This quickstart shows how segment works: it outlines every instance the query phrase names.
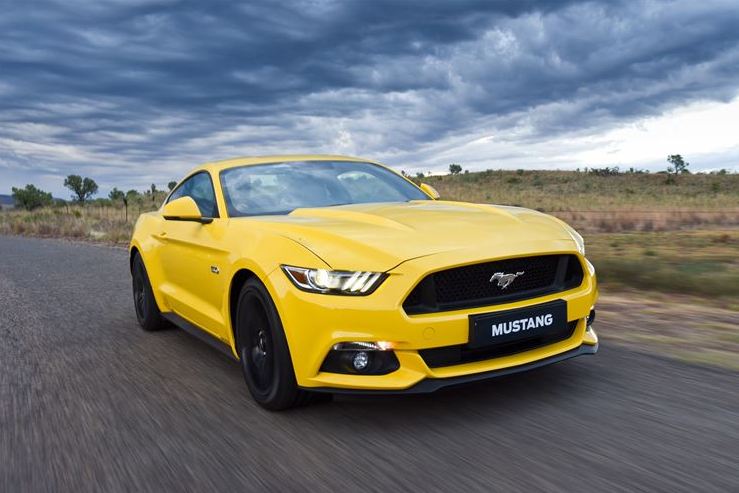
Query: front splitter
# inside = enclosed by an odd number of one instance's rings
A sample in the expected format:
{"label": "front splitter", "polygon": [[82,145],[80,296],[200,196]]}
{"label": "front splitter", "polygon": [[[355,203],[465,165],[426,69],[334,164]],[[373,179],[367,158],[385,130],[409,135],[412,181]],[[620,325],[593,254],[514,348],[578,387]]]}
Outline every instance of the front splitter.
{"label": "front splitter", "polygon": [[583,355],[592,355],[598,351],[599,344],[592,345],[584,344],[574,349],[546,358],[525,364],[502,369],[455,377],[441,378],[427,378],[406,389],[396,390],[387,390],[379,389],[375,390],[320,387],[302,387],[306,391],[356,395],[383,395],[416,394],[430,393],[446,387],[466,384],[504,376],[527,371]]}

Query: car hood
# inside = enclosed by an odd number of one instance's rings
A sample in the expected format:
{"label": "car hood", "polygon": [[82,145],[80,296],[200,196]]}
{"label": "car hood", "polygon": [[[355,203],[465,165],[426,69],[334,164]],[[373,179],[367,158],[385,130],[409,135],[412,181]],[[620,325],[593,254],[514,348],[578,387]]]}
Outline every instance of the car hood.
{"label": "car hood", "polygon": [[285,216],[265,216],[251,219],[259,222],[265,228],[298,242],[316,254],[334,269],[387,271],[408,260],[442,253],[455,252],[454,260],[460,263],[486,258],[517,255],[554,249],[553,242],[559,247],[576,248],[572,237],[559,220],[547,215],[524,208],[441,201],[412,201],[405,203],[357,204],[331,207],[297,209]]}

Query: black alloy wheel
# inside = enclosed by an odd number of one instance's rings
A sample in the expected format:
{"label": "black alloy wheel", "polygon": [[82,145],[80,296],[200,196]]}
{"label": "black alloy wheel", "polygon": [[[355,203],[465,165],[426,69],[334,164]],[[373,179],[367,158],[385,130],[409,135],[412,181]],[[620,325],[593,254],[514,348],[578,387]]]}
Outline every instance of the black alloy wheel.
{"label": "black alloy wheel", "polygon": [[247,342],[241,350],[244,357],[255,386],[261,393],[267,392],[273,384],[274,372],[274,347],[268,321],[263,307],[258,303],[253,303],[249,308],[252,313],[252,320],[246,326],[246,333]]}
{"label": "black alloy wheel", "polygon": [[316,394],[300,389],[297,385],[288,345],[278,312],[266,288],[257,278],[247,280],[241,290],[234,320],[236,332],[237,347],[245,380],[251,394],[257,403],[266,409],[275,411],[308,404],[320,399],[329,400],[330,394]]}

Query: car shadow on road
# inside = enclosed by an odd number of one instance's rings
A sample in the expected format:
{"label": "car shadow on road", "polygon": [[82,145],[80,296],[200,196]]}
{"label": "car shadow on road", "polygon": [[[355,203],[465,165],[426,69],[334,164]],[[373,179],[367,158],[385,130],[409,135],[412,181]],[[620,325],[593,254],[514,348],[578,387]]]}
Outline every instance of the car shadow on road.
{"label": "car shadow on road", "polygon": [[536,406],[561,399],[574,399],[585,393],[582,385],[591,386],[587,372],[582,371],[583,366],[574,361],[566,361],[526,372],[494,378],[489,380],[445,388],[430,394],[422,394],[361,396],[339,395],[335,397],[335,404],[347,410],[355,408],[370,409],[376,414],[386,414],[391,421],[396,417],[403,420],[409,416],[432,415],[438,418],[447,413],[451,413],[458,418],[460,414],[472,416],[487,412],[492,408],[499,410],[513,410]]}
{"label": "car shadow on road", "polygon": [[230,408],[236,413],[247,411],[263,414],[262,418],[284,425],[288,422],[319,425],[323,422],[342,423],[356,427],[362,420],[373,429],[379,424],[386,430],[433,423],[433,427],[443,426],[447,417],[449,423],[459,423],[460,417],[469,422],[489,419],[493,414],[501,425],[508,416],[541,412],[550,406],[560,406],[563,402],[569,405],[588,398],[593,389],[600,385],[589,369],[593,360],[592,356],[569,360],[529,371],[464,385],[446,388],[430,394],[378,395],[356,395],[336,394],[333,401],[295,409],[280,413],[273,413],[260,409],[251,399],[245,385],[237,362],[182,331],[174,330],[157,335],[177,354],[172,357],[188,360],[201,371],[205,372],[204,378],[218,383],[209,389],[220,399],[227,394],[232,402]]}

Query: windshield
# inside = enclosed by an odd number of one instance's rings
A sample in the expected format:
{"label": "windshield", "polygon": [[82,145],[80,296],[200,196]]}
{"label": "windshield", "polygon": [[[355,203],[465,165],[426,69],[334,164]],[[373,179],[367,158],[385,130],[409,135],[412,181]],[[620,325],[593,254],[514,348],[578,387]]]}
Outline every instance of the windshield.
{"label": "windshield", "polygon": [[430,199],[423,192],[400,176],[380,166],[365,162],[335,161],[307,161],[245,166],[227,169],[219,174],[228,211],[230,217],[261,215],[286,214],[297,208],[308,208],[352,204],[382,202],[401,202]]}

